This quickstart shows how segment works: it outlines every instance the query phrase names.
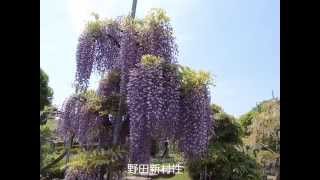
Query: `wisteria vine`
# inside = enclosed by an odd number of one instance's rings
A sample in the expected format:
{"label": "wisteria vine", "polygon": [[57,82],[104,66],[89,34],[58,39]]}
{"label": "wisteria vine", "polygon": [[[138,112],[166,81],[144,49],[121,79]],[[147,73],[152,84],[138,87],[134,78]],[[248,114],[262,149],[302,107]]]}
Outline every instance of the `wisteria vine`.
{"label": "wisteria vine", "polygon": [[[63,107],[59,125],[59,131],[64,136],[74,134],[80,145],[85,146],[98,142],[103,146],[110,143],[110,135],[102,130],[98,136],[89,139],[90,129],[99,126],[112,126],[107,115],[124,116],[129,122],[129,130],[128,134],[130,143],[130,161],[136,163],[148,163],[150,159],[151,138],[160,140],[167,139],[178,141],[180,150],[184,153],[186,158],[199,157],[206,151],[208,138],[213,134],[210,130],[212,121],[212,116],[210,108],[210,99],[206,74],[199,72],[198,74],[192,71],[181,71],[177,61],[178,50],[169,20],[163,11],[159,10],[152,12],[143,20],[134,20],[130,18],[118,18],[114,20],[103,21],[98,19],[87,24],[87,29],[80,35],[76,58],[77,65],[75,82],[77,95],[70,97],[66,102]],[[81,102],[81,93],[85,93],[88,87],[90,76],[95,72],[108,75],[101,80],[96,94],[100,99],[96,105],[89,104],[88,98]]]}

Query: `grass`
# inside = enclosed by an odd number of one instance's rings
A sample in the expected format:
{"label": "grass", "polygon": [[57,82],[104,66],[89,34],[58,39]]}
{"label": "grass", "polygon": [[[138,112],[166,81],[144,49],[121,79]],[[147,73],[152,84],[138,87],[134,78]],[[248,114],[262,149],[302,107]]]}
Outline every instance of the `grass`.
{"label": "grass", "polygon": [[[183,158],[177,153],[170,153],[169,158],[162,159],[158,157],[153,159],[152,158],[152,163],[155,164],[166,165],[179,163],[183,163]],[[191,180],[191,177],[190,179],[188,171],[186,168],[182,174],[177,174],[173,176],[169,177],[164,177],[162,176],[153,178],[153,179],[160,180]]]}
{"label": "grass", "polygon": [[191,177],[190,179],[189,174],[187,170],[182,173],[184,174],[178,174],[174,176],[169,178],[165,178],[161,177],[160,178],[156,178],[156,180],[191,180]]}

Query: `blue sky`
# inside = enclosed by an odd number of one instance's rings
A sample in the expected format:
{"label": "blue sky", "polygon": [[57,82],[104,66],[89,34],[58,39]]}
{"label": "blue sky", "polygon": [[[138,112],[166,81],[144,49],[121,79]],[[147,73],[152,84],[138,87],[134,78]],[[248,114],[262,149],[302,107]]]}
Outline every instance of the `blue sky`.
{"label": "blue sky", "polygon": [[[179,55],[178,60],[180,64],[189,66],[195,69],[202,69],[212,73],[216,82],[216,86],[210,88],[213,103],[221,105],[225,111],[237,117],[250,110],[258,102],[271,98],[273,89],[275,96],[280,97],[280,10],[279,1],[272,0],[165,0],[138,0],[136,16],[143,17],[152,8],[163,8],[171,19],[171,23],[174,29],[179,49]],[[91,12],[96,12],[102,17],[115,17],[128,14],[131,9],[132,0],[41,0],[40,21],[40,65],[49,76],[49,85],[54,89],[54,98],[53,103],[60,106],[66,97],[75,92],[71,84],[74,80],[76,64],[75,56],[77,41],[86,21],[92,19]],[[98,77],[93,77],[91,81],[92,88],[96,88]]]}

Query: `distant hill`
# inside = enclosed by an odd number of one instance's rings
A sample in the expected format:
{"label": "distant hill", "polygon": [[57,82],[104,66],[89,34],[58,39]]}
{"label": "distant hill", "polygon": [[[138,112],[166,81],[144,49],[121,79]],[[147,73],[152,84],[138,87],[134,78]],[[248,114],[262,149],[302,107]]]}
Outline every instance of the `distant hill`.
{"label": "distant hill", "polygon": [[280,100],[276,99],[273,99],[264,101],[259,104],[249,112],[242,116],[241,116],[239,120],[241,125],[244,127],[246,136],[244,139],[246,144],[251,145],[265,145],[273,151],[278,152],[280,151]]}
{"label": "distant hill", "polygon": [[244,134],[243,141],[248,150],[252,152],[256,158],[257,162],[262,166],[264,174],[267,175],[275,175],[279,177],[280,157],[280,100],[276,99],[270,99],[260,103],[250,111],[239,118],[239,122],[244,130]]}

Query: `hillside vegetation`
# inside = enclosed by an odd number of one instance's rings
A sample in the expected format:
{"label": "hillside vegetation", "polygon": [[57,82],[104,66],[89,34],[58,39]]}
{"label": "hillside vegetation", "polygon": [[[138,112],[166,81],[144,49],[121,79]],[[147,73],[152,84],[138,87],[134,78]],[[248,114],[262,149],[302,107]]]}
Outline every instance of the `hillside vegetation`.
{"label": "hillside vegetation", "polygon": [[254,108],[250,111],[239,118],[239,121],[244,130],[244,134],[243,141],[247,151],[255,156],[256,160],[262,168],[265,175],[279,175],[280,161],[280,100],[276,99],[270,99],[260,103]]}

